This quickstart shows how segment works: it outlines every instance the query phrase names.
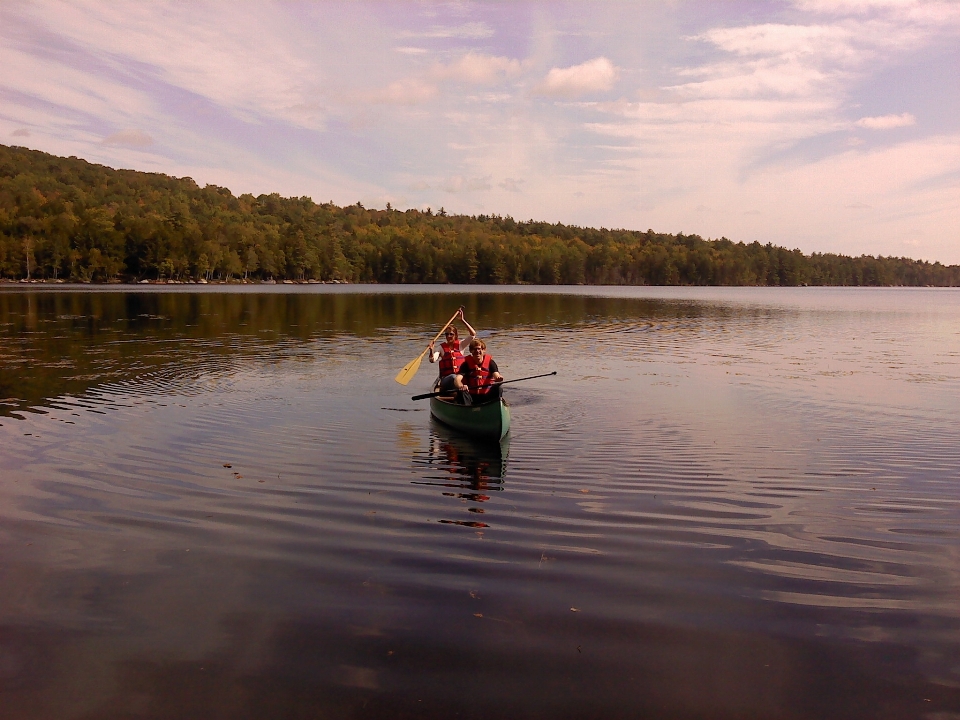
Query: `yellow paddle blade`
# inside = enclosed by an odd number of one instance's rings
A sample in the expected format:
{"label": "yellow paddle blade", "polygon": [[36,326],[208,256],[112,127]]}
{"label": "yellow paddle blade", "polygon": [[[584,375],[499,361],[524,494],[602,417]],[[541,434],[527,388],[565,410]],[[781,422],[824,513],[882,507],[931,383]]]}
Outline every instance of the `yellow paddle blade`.
{"label": "yellow paddle blade", "polygon": [[423,358],[427,351],[425,349],[418,357],[411,361],[405,366],[401,370],[395,378],[395,381],[403,385],[407,385],[413,378],[416,374]]}

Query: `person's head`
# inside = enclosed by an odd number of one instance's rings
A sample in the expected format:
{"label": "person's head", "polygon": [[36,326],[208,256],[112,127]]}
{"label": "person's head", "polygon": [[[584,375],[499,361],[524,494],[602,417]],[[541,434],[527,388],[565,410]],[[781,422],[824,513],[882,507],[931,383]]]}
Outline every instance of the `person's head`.
{"label": "person's head", "polygon": [[459,337],[457,327],[450,325],[445,329],[444,334],[445,338],[445,342],[449,344],[452,343],[459,342]]}
{"label": "person's head", "polygon": [[483,358],[486,350],[486,346],[483,340],[475,338],[469,344],[469,353],[478,360]]}

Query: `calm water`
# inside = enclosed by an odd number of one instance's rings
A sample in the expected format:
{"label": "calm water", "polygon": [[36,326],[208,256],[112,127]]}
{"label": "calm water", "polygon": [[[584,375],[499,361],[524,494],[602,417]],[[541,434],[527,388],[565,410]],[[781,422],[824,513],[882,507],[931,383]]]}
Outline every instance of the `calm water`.
{"label": "calm water", "polygon": [[[297,287],[266,291],[0,292],[0,718],[960,718],[960,292],[948,290],[758,289],[571,289],[564,292]],[[392,380],[462,302],[508,378],[558,370],[558,377],[510,387],[514,428],[503,446],[473,444],[431,421],[426,404],[409,400],[433,380],[428,363],[406,389]]]}

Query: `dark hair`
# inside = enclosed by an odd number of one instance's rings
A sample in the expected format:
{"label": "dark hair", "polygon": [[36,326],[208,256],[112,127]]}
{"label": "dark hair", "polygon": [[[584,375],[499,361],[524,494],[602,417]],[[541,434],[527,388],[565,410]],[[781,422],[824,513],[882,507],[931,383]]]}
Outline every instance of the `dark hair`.
{"label": "dark hair", "polygon": [[479,347],[485,351],[486,349],[486,345],[484,341],[479,338],[474,337],[476,338],[472,339],[469,345],[469,349],[472,351],[475,347]]}

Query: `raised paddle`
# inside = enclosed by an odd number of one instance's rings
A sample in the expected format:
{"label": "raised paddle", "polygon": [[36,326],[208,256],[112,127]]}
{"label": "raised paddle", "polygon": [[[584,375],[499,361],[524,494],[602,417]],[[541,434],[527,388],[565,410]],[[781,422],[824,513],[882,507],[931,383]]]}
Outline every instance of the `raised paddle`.
{"label": "raised paddle", "polygon": [[[496,386],[512,383],[545,377],[557,375],[557,371],[552,371],[554,372],[544,374],[495,383]],[[431,393],[412,396],[411,400],[421,400],[441,396],[439,395],[451,394],[451,391],[440,391]]]}
{"label": "raised paddle", "polygon": [[[407,385],[413,378],[416,374],[423,358],[429,348],[426,348],[420,355],[403,367],[394,380],[403,385]],[[446,329],[451,324],[464,308],[462,305],[458,310],[442,328],[440,332],[435,337],[433,341],[434,342],[441,337]]]}

